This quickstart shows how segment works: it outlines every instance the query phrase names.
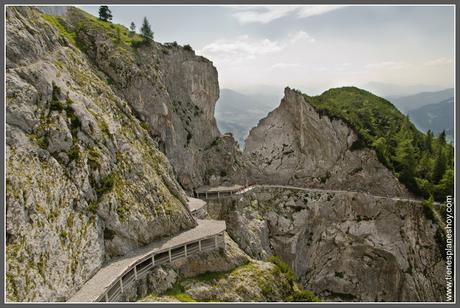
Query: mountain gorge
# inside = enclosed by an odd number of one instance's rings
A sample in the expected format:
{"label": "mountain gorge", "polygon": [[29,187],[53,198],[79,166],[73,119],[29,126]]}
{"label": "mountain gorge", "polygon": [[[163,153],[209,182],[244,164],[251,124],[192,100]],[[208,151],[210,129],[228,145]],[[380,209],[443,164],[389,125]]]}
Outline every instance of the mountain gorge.
{"label": "mountain gorge", "polygon": [[199,223],[187,205],[190,195],[200,187],[251,183],[262,185],[227,199],[207,200],[204,217],[223,220],[227,223],[224,251],[208,252],[154,268],[135,288],[128,291],[125,300],[162,301],[192,300],[203,301],[316,301],[318,296],[327,301],[441,301],[444,290],[442,269],[444,236],[439,218],[441,205],[418,200],[431,194],[440,200],[453,189],[453,148],[440,138],[421,134],[389,103],[358,88],[333,89],[317,97],[311,97],[286,87],[281,104],[250,130],[243,152],[231,134],[220,134],[214,115],[219,94],[218,73],[211,61],[195,54],[191,47],[170,43],[146,42],[143,37],[119,25],[102,21],[74,7],[56,11],[29,7],[7,7],[6,15],[6,298],[11,302],[66,301],[107,263],[127,256],[155,242],[194,228]]}

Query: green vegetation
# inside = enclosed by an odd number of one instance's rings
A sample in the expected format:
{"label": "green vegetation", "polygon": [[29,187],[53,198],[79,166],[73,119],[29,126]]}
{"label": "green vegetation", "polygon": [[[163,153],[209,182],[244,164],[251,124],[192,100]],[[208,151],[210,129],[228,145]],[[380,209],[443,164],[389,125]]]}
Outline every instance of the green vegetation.
{"label": "green vegetation", "polygon": [[187,44],[183,46],[184,50],[191,51],[193,51],[193,48],[188,44]]}
{"label": "green vegetation", "polygon": [[104,33],[116,43],[128,47],[137,47],[143,44],[143,38],[142,36],[132,32],[121,24],[114,24],[108,21],[110,20],[105,21],[81,10],[76,8],[71,8],[69,11],[73,24],[78,25],[75,27],[65,27],[66,23],[62,18],[54,16],[43,14],[43,18],[54,27],[75,46],[83,51],[88,48],[82,39],[81,40],[83,34],[93,30],[97,32]]}
{"label": "green vegetation", "polygon": [[186,293],[183,287],[180,283],[175,283],[172,288],[168,289],[165,293],[165,295],[173,297],[177,299],[178,301],[183,302],[197,302],[191,296]]}
{"label": "green vegetation", "polygon": [[111,21],[113,16],[112,15],[110,9],[109,10],[108,6],[100,6],[99,11],[99,19],[106,22],[110,22]]}
{"label": "green vegetation", "polygon": [[329,90],[318,96],[312,97],[304,95],[306,102],[313,106],[321,116],[326,115],[332,119],[340,119],[349,125],[358,136],[358,140],[350,147],[351,151],[366,147],[374,149],[380,162],[390,169],[401,182],[412,192],[427,198],[432,195],[437,200],[444,200],[446,195],[453,193],[453,146],[446,143],[445,132],[436,137],[430,132],[425,135],[416,129],[407,117],[402,114],[388,101],[356,87],[343,87]]}
{"label": "green vegetation", "polygon": [[115,177],[114,173],[110,173],[110,174],[100,180],[99,186],[96,188],[96,192],[98,197],[98,199],[104,194],[108,192],[112,191],[115,181]]}
{"label": "green vegetation", "polygon": [[146,17],[144,17],[143,22],[143,23],[140,30],[143,37],[143,39],[144,43],[149,44],[153,41],[153,36],[154,34],[152,30],[151,29],[150,23],[148,21]]}
{"label": "green vegetation", "polygon": [[76,33],[74,32],[70,32],[64,27],[64,23],[61,17],[55,16],[44,14],[43,13],[43,18],[50,24],[56,28],[63,36],[67,38],[69,42],[76,46],[77,46],[76,37]]}
{"label": "green vegetation", "polygon": [[315,296],[313,292],[304,289],[302,285],[299,282],[297,277],[291,267],[280,259],[278,256],[272,256],[268,258],[268,261],[276,265],[278,270],[285,275],[289,282],[289,283],[293,289],[293,293],[287,297],[287,302],[320,302],[321,300]]}
{"label": "green vegetation", "polygon": [[321,300],[317,297],[314,294],[314,293],[308,290],[294,290],[296,291],[292,295],[288,297],[288,301],[291,302],[320,302]]}

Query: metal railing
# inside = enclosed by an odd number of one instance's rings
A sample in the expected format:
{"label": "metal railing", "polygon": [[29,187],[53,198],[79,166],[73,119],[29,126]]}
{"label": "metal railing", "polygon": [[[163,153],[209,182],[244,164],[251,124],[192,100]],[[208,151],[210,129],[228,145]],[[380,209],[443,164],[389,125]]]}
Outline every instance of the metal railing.
{"label": "metal railing", "polygon": [[139,260],[128,268],[117,280],[113,282],[97,300],[99,302],[113,302],[120,301],[126,289],[132,286],[136,281],[145,277],[152,268],[159,265],[168,263],[193,255],[199,254],[200,252],[212,250],[216,249],[220,247],[225,247],[224,236],[224,232],[222,232],[212,236],[197,240],[177,246],[155,252]]}

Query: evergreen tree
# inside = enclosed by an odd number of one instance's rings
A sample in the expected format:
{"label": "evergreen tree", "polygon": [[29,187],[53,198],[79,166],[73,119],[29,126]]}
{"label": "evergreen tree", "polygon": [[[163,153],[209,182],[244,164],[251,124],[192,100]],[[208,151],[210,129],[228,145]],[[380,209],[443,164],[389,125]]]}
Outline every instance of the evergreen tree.
{"label": "evergreen tree", "polygon": [[432,153],[433,149],[432,150],[433,133],[431,130],[428,130],[427,133],[425,140],[425,146],[427,150],[431,153]]}
{"label": "evergreen tree", "polygon": [[111,21],[113,16],[112,15],[110,9],[109,10],[108,6],[100,6],[99,11],[99,19],[103,20],[104,21]]}
{"label": "evergreen tree", "polygon": [[151,43],[152,39],[153,41],[153,36],[154,34],[148,21],[146,17],[144,17],[142,26],[140,30],[141,32],[142,37],[143,36],[145,44],[146,43]]}
{"label": "evergreen tree", "polygon": [[410,139],[405,139],[399,143],[396,152],[396,159],[398,163],[399,178],[403,182],[413,191],[417,191],[417,185],[414,178],[415,172],[416,163],[415,155],[415,151]]}
{"label": "evergreen tree", "polygon": [[433,171],[433,182],[437,184],[443,177],[446,170],[446,158],[443,150],[441,146],[438,151]]}
{"label": "evergreen tree", "polygon": [[440,145],[445,145],[446,143],[446,133],[444,129],[440,134],[438,138],[440,143],[442,144]]}
{"label": "evergreen tree", "polygon": [[136,27],[134,22],[131,22],[130,27],[130,33],[133,34],[135,33]]}

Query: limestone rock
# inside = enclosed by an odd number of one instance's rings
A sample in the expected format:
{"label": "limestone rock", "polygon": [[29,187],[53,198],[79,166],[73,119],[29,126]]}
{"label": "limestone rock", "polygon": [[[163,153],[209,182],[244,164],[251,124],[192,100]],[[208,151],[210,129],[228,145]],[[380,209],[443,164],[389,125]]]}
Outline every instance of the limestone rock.
{"label": "limestone rock", "polygon": [[[443,301],[445,292],[443,260],[442,254],[443,245],[439,240],[440,227],[425,216],[425,210],[421,202],[378,197],[367,194],[352,192],[326,192],[281,188],[256,188],[249,193],[244,194],[237,199],[227,199],[208,202],[208,212],[211,217],[226,220],[228,232],[241,248],[252,257],[262,259],[268,254],[277,255],[290,265],[301,279],[306,289],[312,290],[326,301]],[[252,228],[255,216],[258,224],[267,223],[268,228]]]}
{"label": "limestone rock", "polygon": [[286,87],[284,96],[279,107],[269,113],[267,117],[261,120],[257,126],[251,130],[245,144],[244,157],[248,162],[251,181],[263,184],[275,184],[336,189],[340,190],[363,191],[382,196],[409,196],[408,191],[378,159],[374,151],[369,149],[351,150],[351,146],[357,137],[353,130],[342,121],[320,115],[308,104],[300,93]]}
{"label": "limestone rock", "polygon": [[108,260],[163,237],[194,227],[196,223],[185,203],[185,193],[177,182],[172,166],[130,108],[124,97],[120,97],[82,51],[74,46],[66,35],[52,25],[38,10],[28,7],[8,7],[6,11],[7,66],[6,79],[7,83],[6,164],[7,171],[6,234],[7,239],[6,252],[6,297],[8,301],[65,301]]}

